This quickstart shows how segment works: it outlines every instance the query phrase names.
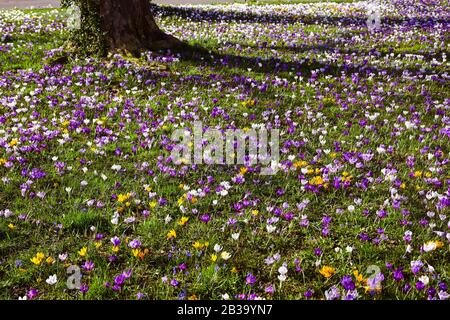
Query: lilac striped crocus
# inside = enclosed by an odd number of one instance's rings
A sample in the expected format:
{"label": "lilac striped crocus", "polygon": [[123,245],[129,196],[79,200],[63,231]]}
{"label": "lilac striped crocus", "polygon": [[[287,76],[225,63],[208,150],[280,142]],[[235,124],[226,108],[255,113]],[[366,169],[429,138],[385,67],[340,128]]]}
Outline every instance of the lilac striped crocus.
{"label": "lilac striped crocus", "polygon": [[325,291],[325,296],[327,300],[336,300],[340,298],[340,293],[339,289],[335,286],[334,286],[329,289],[330,290]]}
{"label": "lilac striped crocus", "polygon": [[128,245],[129,245],[130,248],[135,249],[139,248],[141,245],[141,241],[140,241],[136,239],[135,239],[131,241],[130,241]]}

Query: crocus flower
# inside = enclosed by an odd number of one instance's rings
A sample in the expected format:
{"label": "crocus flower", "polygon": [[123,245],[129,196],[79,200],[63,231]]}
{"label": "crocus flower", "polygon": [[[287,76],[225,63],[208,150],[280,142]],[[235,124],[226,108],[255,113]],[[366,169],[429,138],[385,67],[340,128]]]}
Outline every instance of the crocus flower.
{"label": "crocus flower", "polygon": [[141,246],[141,242],[139,240],[135,239],[131,241],[130,241],[128,245],[130,248],[135,249],[139,248]]}
{"label": "crocus flower", "polygon": [[345,290],[354,290],[355,288],[355,284],[352,279],[352,277],[348,275],[347,275],[343,277],[341,281],[341,285],[343,286]]}
{"label": "crocus flower", "polygon": [[425,284],[423,282],[419,281],[417,281],[415,285],[416,289],[419,291],[423,290],[425,288]]}
{"label": "crocus flower", "polygon": [[342,298],[344,300],[353,300],[357,299],[359,295],[358,294],[357,290],[350,290],[352,291],[348,291]]}
{"label": "crocus flower", "polygon": [[445,291],[441,290],[440,292],[439,290],[438,296],[440,300],[449,300],[450,298],[450,294]]}
{"label": "crocus flower", "polygon": [[83,269],[87,271],[90,271],[94,269],[94,263],[91,261],[86,261],[82,266]]}
{"label": "crocus flower", "polygon": [[404,277],[404,276],[402,272],[402,268],[399,268],[395,270],[394,269],[393,274],[394,280],[399,281],[405,278]]}
{"label": "crocus flower", "polygon": [[336,271],[335,270],[333,267],[327,266],[323,266],[319,271],[319,273],[325,277],[325,278],[329,278],[334,275]]}
{"label": "crocus flower", "polygon": [[83,295],[87,293],[89,290],[89,286],[86,284],[82,284],[80,287],[79,291],[80,289],[80,291]]}
{"label": "crocus flower", "polygon": [[375,275],[368,278],[367,283],[367,291],[368,289],[371,293],[376,292],[380,292],[382,288],[382,284],[381,284],[384,279],[384,275],[380,272]]}
{"label": "crocus flower", "polygon": [[287,268],[285,264],[283,264],[278,270],[279,273],[278,278],[281,282],[284,282],[286,280],[287,276],[288,269]]}
{"label": "crocus flower", "polygon": [[47,280],[46,278],[46,283],[50,285],[52,285],[56,284],[58,280],[57,281],[57,277],[55,273],[54,275],[50,276]]}
{"label": "crocus flower", "polygon": [[35,298],[39,293],[39,291],[35,289],[31,289],[27,292],[27,296],[29,300],[31,300]]}
{"label": "crocus flower", "polygon": [[340,298],[340,293],[339,289],[335,286],[334,286],[329,289],[330,290],[325,291],[325,296],[327,300],[336,300]]}
{"label": "crocus flower", "polygon": [[308,289],[308,290],[304,292],[304,296],[308,299],[309,299],[313,296],[314,292],[312,289]]}
{"label": "crocus flower", "polygon": [[416,261],[411,261],[411,271],[413,274],[417,274],[424,265],[422,261],[418,260],[414,260]]}
{"label": "crocus flower", "polygon": [[142,293],[138,292],[136,295],[136,299],[139,300],[143,299],[145,295]]}
{"label": "crocus flower", "polygon": [[114,246],[116,247],[120,245],[121,241],[120,240],[117,236],[113,236],[115,237],[111,238],[111,241],[113,245]]}
{"label": "crocus flower", "polygon": [[248,274],[247,274],[245,282],[246,284],[251,286],[252,285],[256,282],[256,277],[250,273]]}
{"label": "crocus flower", "polygon": [[265,289],[265,293],[269,294],[273,294],[275,290],[273,286],[274,285],[268,285]]}

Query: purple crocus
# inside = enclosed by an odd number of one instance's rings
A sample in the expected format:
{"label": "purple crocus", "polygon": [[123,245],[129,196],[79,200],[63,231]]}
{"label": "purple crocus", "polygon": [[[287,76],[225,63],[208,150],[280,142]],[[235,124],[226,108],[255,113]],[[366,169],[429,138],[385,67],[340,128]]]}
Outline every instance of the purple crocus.
{"label": "purple crocus", "polygon": [[122,275],[125,279],[129,279],[130,278],[132,274],[132,270],[131,269],[124,271],[122,274]]}
{"label": "purple crocus", "polygon": [[139,291],[136,295],[136,299],[139,300],[140,300],[144,298],[144,294],[140,292]]}
{"label": "purple crocus", "polygon": [[417,281],[415,285],[416,289],[419,291],[423,290],[425,288],[425,284],[423,282],[419,281]]}
{"label": "purple crocus", "polygon": [[436,289],[433,287],[429,287],[427,290],[428,297],[431,299],[431,298],[435,297],[436,293]]}
{"label": "purple crocus", "polygon": [[172,279],[170,282],[170,285],[174,286],[172,287],[176,287],[180,284],[179,283],[176,279]]}
{"label": "purple crocus", "polygon": [[86,284],[82,284],[79,289],[82,294],[85,295],[89,290],[89,286]]}
{"label": "purple crocus", "polygon": [[34,299],[39,293],[40,292],[36,289],[30,289],[27,293],[27,298],[30,300]]}
{"label": "purple crocus", "polygon": [[121,241],[120,240],[117,236],[113,236],[115,237],[111,238],[111,241],[113,245],[114,246],[116,247],[120,245]]}
{"label": "purple crocus", "polygon": [[120,273],[120,275],[115,277],[114,280],[114,284],[118,286],[122,286],[124,284],[125,278],[122,273],[121,275]]}
{"label": "purple crocus", "polygon": [[402,272],[402,268],[399,268],[393,271],[393,276],[394,280],[399,281],[403,280],[404,278],[404,276]]}
{"label": "purple crocus", "polygon": [[342,278],[341,283],[342,287],[343,286],[345,290],[354,290],[355,288],[355,283],[353,281],[351,276],[347,275],[346,275]]}
{"label": "purple crocus", "polygon": [[245,283],[247,284],[245,285],[250,285],[250,286],[254,284],[256,281],[256,277],[250,273],[248,273],[246,277]]}
{"label": "purple crocus", "polygon": [[95,265],[94,264],[92,261],[86,261],[82,266],[83,269],[87,271],[89,271],[93,270]]}
{"label": "purple crocus", "polygon": [[308,289],[308,290],[304,292],[304,296],[308,299],[309,299],[313,296],[314,292],[312,289]]}
{"label": "purple crocus", "polygon": [[416,261],[411,261],[411,271],[413,274],[417,274],[424,265],[422,261],[418,260],[414,260]]}
{"label": "purple crocus", "polygon": [[269,294],[273,294],[275,290],[273,286],[274,285],[269,284],[271,285],[268,285],[265,289],[265,293]]}
{"label": "purple crocus", "polygon": [[112,288],[112,290],[117,292],[121,290],[122,287],[118,285],[114,285]]}
{"label": "purple crocus", "polygon": [[409,292],[411,289],[411,285],[408,283],[406,283],[403,289],[403,293],[405,293],[405,294]]}

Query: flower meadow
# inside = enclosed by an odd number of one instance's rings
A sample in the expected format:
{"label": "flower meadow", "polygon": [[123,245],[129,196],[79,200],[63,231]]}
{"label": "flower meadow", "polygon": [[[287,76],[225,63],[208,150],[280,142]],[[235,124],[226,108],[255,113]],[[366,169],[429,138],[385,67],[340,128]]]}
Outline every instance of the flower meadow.
{"label": "flower meadow", "polygon": [[[382,0],[379,4],[381,27],[369,31],[367,23],[367,2],[335,2],[169,6],[152,6],[160,27],[194,47],[193,53],[145,53],[139,59],[113,53],[107,58],[70,58],[66,64],[57,63],[69,34],[60,9],[0,10],[0,299],[245,299],[448,299],[450,295],[450,67],[448,56],[450,40],[450,7],[448,1]],[[195,121],[203,121],[203,126],[221,130],[265,127],[280,130],[280,159],[276,175],[261,175],[259,164],[219,165],[175,163],[170,155],[176,143],[170,133],[180,128],[189,133]],[[196,148],[209,144],[204,140]]]}

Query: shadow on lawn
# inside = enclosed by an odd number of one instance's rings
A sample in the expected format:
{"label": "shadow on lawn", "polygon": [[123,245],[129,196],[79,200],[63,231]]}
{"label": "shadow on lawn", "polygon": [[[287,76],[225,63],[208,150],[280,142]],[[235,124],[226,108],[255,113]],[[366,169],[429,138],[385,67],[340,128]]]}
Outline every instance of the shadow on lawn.
{"label": "shadow on lawn", "polygon": [[[366,59],[360,64],[356,65],[352,64],[339,64],[322,62],[314,58],[305,58],[300,61],[286,61],[275,57],[267,58],[243,56],[239,55],[222,53],[216,51],[212,51],[199,46],[194,46],[185,43],[182,48],[175,51],[180,60],[195,64],[201,64],[210,67],[220,69],[237,69],[246,70],[250,67],[253,72],[275,75],[280,75],[291,72],[298,75],[310,77],[315,70],[319,70],[321,75],[336,75],[356,73],[363,75],[370,75],[368,74],[396,76],[402,75],[404,71],[413,73],[420,71],[420,66],[412,68],[396,68],[388,67],[382,68],[369,65]],[[427,74],[433,70],[425,70],[421,73]],[[319,48],[315,50],[325,50],[326,48]]]}
{"label": "shadow on lawn", "polygon": [[[173,16],[197,22],[220,21],[246,23],[264,23],[291,24],[301,22],[305,24],[322,24],[340,26],[365,26],[367,23],[367,16],[345,16],[341,17],[333,16],[308,15],[276,14],[263,13],[259,14],[252,12],[225,11],[189,7],[159,6],[155,4],[151,4],[151,8],[154,14],[158,14],[163,17],[168,17]],[[422,26],[431,27],[437,23],[446,24],[450,23],[450,18],[434,18],[430,17],[412,18],[382,17],[382,23],[388,25],[404,24],[405,25],[415,25],[419,23]]]}
{"label": "shadow on lawn", "polygon": [[[370,66],[367,60],[358,65],[348,64],[325,63],[312,58],[306,58],[300,61],[287,61],[274,57],[269,58],[253,57],[222,53],[215,51],[211,51],[200,46],[185,45],[176,52],[182,60],[197,64],[201,63],[213,68],[230,69],[235,68],[245,70],[251,67],[254,72],[270,74],[279,74],[291,72],[305,76],[311,76],[314,70],[320,70],[321,75],[340,75],[344,73],[350,73],[392,75],[401,75],[404,71],[415,72],[420,70],[420,66],[404,68],[380,67]],[[365,26],[367,18],[355,16],[349,17],[333,17],[306,15],[295,16],[288,13],[276,15],[261,13],[231,11],[227,12],[215,10],[187,7],[160,6],[151,4],[152,10],[155,14],[165,17],[175,16],[186,20],[199,22],[212,21],[290,24],[298,22],[309,24],[324,24],[335,25],[340,27],[348,25],[359,26]],[[330,44],[310,46],[301,44],[297,46],[281,46],[253,47],[261,49],[287,51],[298,53],[307,52],[337,52],[345,54],[365,54],[376,55],[380,58],[391,53],[390,51],[379,54],[374,49],[367,51],[348,48],[344,51]],[[386,17],[382,22],[388,24],[420,25],[430,27],[437,23],[449,23],[450,19],[417,18],[409,19]],[[423,54],[418,52],[404,52],[416,54]],[[425,70],[425,75],[433,70]],[[430,59],[435,57],[434,53]]]}
{"label": "shadow on lawn", "polygon": [[[297,54],[310,52],[316,54],[325,52],[351,55],[351,54],[362,55],[366,57],[371,56],[375,56],[379,59],[389,55],[395,52],[393,47],[378,48],[374,47],[370,49],[366,49],[336,46],[333,41],[326,41],[322,43],[314,45],[299,44],[279,45],[268,45],[267,43],[253,44],[242,44],[235,42],[226,42],[225,45],[235,46],[235,45],[239,44],[244,48],[251,48],[257,50],[274,50],[284,52],[288,52]],[[431,52],[426,52],[423,50],[413,50],[411,49],[396,53],[402,57],[409,54],[417,55],[421,55],[425,61],[430,61],[433,59],[440,59],[443,54],[450,57],[450,51],[444,50],[439,50]]]}

